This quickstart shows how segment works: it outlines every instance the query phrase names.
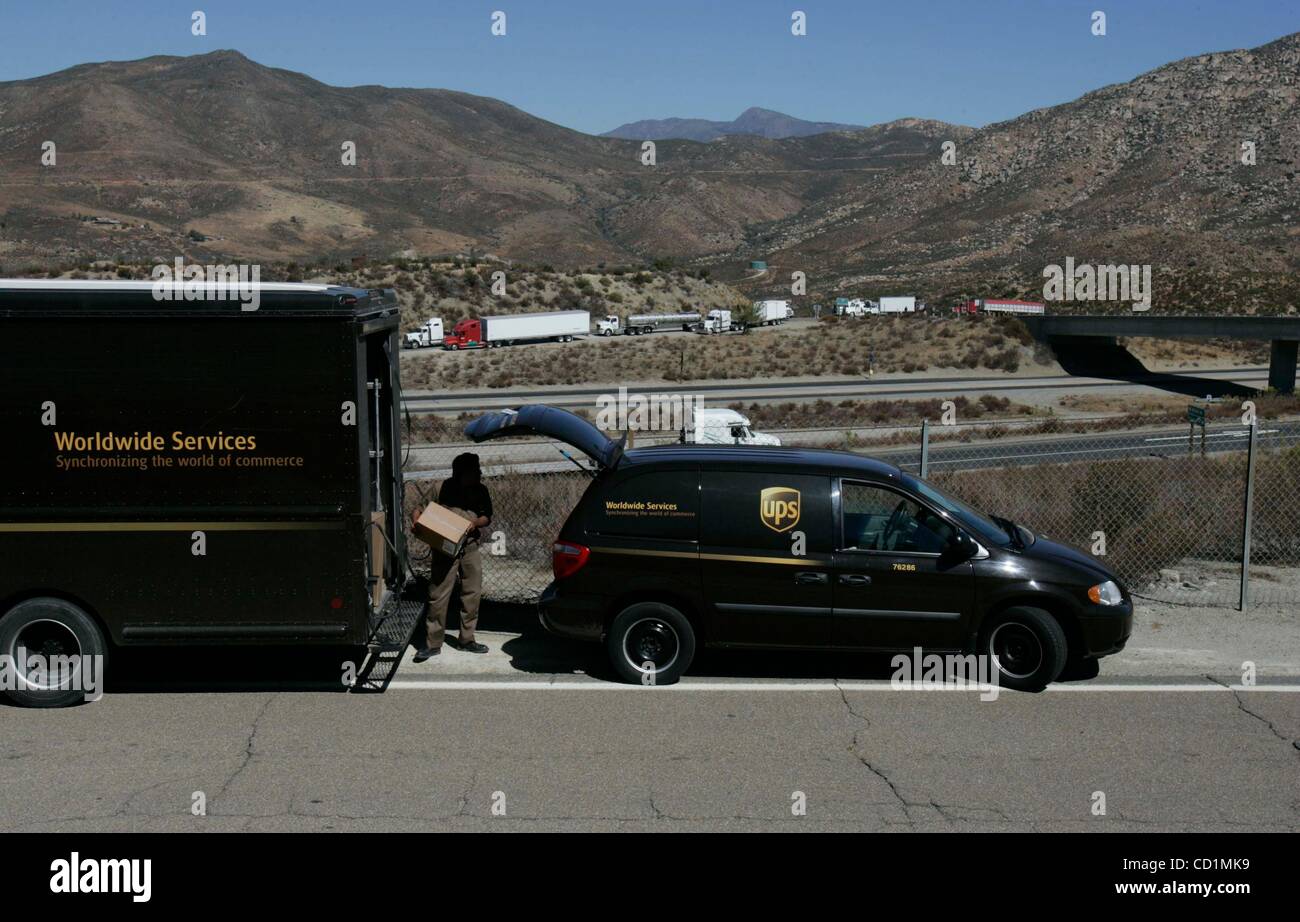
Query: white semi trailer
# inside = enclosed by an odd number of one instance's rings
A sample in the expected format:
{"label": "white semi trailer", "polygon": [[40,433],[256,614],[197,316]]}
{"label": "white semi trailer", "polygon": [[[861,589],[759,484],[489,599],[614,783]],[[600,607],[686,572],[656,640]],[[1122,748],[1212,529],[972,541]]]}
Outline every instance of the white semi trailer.
{"label": "white semi trailer", "polygon": [[787,300],[762,300],[753,302],[755,325],[773,325],[783,323],[793,316],[793,310]]}
{"label": "white semi trailer", "polygon": [[588,335],[591,331],[590,313],[586,311],[559,311],[540,313],[492,316],[458,321],[451,334],[444,337],[444,348],[451,349],[490,347],[542,341],[571,341],[577,336]]}
{"label": "white semi trailer", "polygon": [[912,296],[887,296],[879,299],[877,312],[882,314],[909,313],[916,312],[916,298]]}

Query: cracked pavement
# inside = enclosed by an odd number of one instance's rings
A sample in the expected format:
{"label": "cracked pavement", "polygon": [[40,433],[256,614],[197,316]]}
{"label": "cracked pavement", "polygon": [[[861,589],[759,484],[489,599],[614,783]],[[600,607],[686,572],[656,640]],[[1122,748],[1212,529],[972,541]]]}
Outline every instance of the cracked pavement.
{"label": "cracked pavement", "polygon": [[[8,743],[0,763],[0,830],[116,831],[121,830],[895,830],[1300,830],[1300,693],[1131,691],[1029,695],[1007,692],[987,703],[973,693],[863,690],[835,682],[818,691],[629,689],[624,691],[417,688],[366,696],[296,689],[232,692],[127,691],[111,693],[95,704],[56,712],[0,708]],[[1094,791],[1106,795],[1107,815],[1092,815]],[[206,816],[193,816],[194,794],[206,796]],[[806,815],[795,815],[796,791],[806,795]]]}

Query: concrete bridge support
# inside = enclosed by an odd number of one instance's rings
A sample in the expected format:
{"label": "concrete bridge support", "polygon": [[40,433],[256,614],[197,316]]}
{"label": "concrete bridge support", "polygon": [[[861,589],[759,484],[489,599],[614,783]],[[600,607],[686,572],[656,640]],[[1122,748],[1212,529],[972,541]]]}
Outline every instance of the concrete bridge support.
{"label": "concrete bridge support", "polygon": [[1273,339],[1271,343],[1269,373],[1269,387],[1279,393],[1286,394],[1294,393],[1296,383],[1297,357],[1300,340]]}

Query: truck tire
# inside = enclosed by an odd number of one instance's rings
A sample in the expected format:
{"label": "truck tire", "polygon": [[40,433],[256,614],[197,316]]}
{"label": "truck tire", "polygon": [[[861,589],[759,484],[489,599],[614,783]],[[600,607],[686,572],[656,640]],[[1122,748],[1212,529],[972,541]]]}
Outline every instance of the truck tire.
{"label": "truck tire", "polygon": [[1060,676],[1066,665],[1068,654],[1067,640],[1061,625],[1045,610],[1027,606],[1015,606],[993,615],[981,629],[979,653],[989,657],[991,667],[997,670],[997,680],[1000,686],[1025,691],[1040,691]]}
{"label": "truck tire", "polygon": [[614,618],[606,638],[607,653],[615,670],[621,678],[630,683],[650,685],[675,684],[690,664],[695,653],[695,635],[691,624],[679,610],[665,603],[657,602],[642,602],[631,605]]}
{"label": "truck tire", "polygon": [[[28,658],[38,654],[44,656],[98,656],[97,664],[102,664],[106,648],[104,636],[96,622],[76,605],[58,598],[40,597],[20,602],[0,618],[0,652],[16,670],[21,648]],[[53,676],[44,676],[45,684],[15,688],[4,692],[10,699],[23,706],[45,708],[70,706],[85,701],[89,688],[82,687],[80,666],[56,684]],[[103,673],[96,671],[96,688],[102,692]]]}

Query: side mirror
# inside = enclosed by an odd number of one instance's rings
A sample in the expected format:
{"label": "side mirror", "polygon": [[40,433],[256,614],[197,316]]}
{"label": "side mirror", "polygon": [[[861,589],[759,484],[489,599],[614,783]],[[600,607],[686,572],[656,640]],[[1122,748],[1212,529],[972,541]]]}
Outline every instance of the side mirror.
{"label": "side mirror", "polygon": [[963,561],[971,559],[978,553],[979,547],[977,543],[965,533],[958,531],[949,543],[945,555],[955,561]]}

